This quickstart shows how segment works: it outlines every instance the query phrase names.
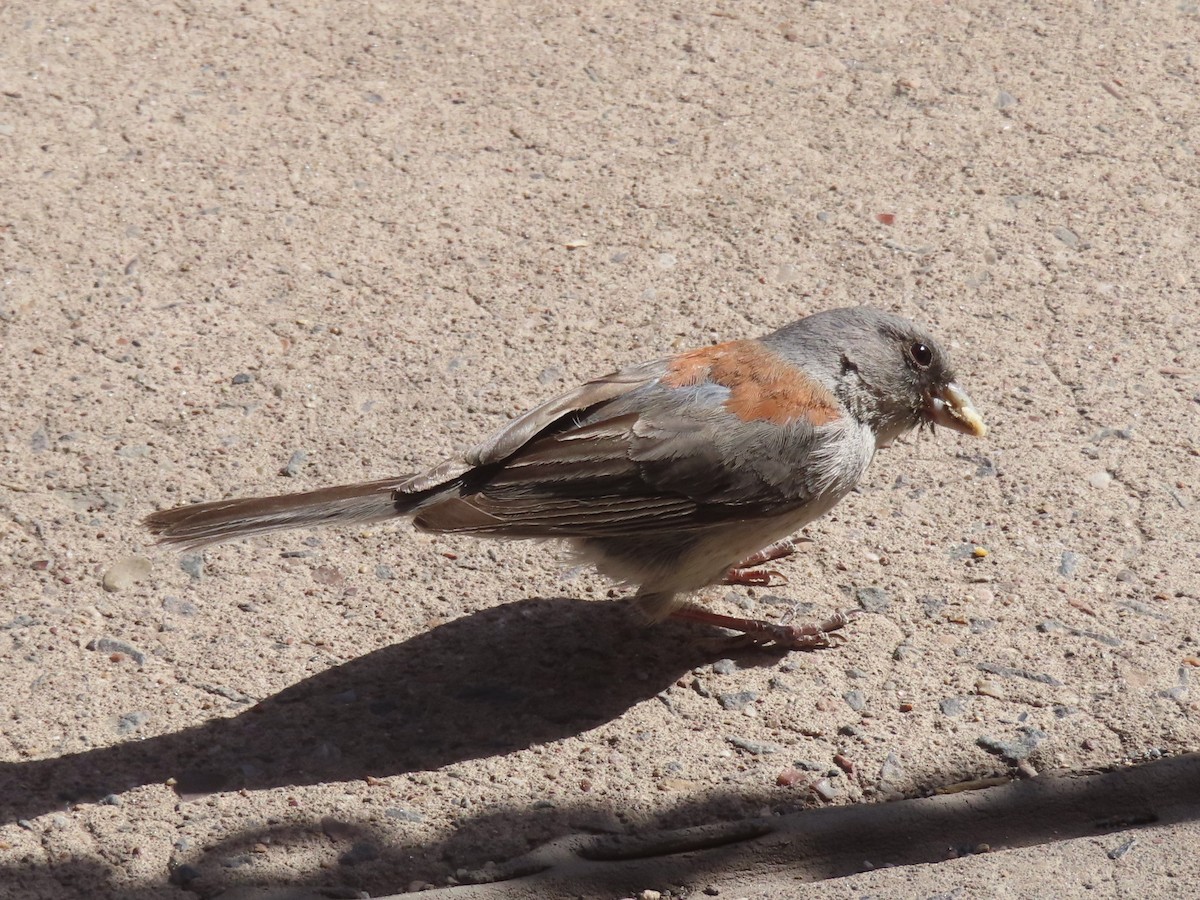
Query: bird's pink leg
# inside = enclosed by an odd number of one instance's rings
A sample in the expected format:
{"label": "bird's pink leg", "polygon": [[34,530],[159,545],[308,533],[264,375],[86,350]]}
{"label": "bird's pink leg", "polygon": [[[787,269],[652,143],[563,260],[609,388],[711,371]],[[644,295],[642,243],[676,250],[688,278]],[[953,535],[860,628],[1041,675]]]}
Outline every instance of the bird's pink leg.
{"label": "bird's pink leg", "polygon": [[761,586],[770,586],[774,577],[780,578],[779,584],[787,584],[787,579],[783,574],[775,570],[755,570],[755,568],[769,562],[788,557],[796,552],[796,543],[790,539],[784,539],[767,546],[729,569],[725,574],[722,583],[728,585]]}
{"label": "bird's pink leg", "polygon": [[790,650],[810,650],[827,648],[833,645],[833,633],[842,630],[859,610],[838,612],[823,622],[794,625],[785,625],[747,618],[728,616],[712,612],[693,605],[687,605],[672,612],[671,617],[676,619],[703,623],[742,632],[755,643],[772,643]]}

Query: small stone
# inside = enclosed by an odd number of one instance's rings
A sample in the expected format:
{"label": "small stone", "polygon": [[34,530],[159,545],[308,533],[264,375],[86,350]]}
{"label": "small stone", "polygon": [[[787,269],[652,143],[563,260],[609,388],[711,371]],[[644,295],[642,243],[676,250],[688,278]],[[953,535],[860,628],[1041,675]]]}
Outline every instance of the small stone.
{"label": "small stone", "polygon": [[203,575],[204,559],[202,553],[189,553],[180,556],[178,563],[180,569],[190,576],[194,580],[200,580]]}
{"label": "small stone", "polygon": [[102,577],[102,585],[105,590],[111,592],[119,592],[148,577],[152,569],[151,561],[146,557],[135,555],[125,557],[106,570]]}
{"label": "small stone", "polygon": [[162,608],[166,613],[190,617],[197,615],[199,611],[198,607],[192,602],[171,596],[166,596],[162,602]]}
{"label": "small stone", "polygon": [[27,614],[20,614],[1,626],[5,630],[29,627],[39,624],[39,620],[34,617]]}
{"label": "small stone", "polygon": [[1112,475],[1106,471],[1098,471],[1089,476],[1088,481],[1093,488],[1100,489],[1108,488],[1112,480]]}
{"label": "small stone", "polygon": [[735,711],[741,710],[758,699],[758,694],[753,691],[742,691],[734,693],[723,693],[718,696],[718,700],[721,706],[726,710]]}
{"label": "small stone", "polygon": [[1159,696],[1181,703],[1185,703],[1189,698],[1190,691],[1189,688],[1191,678],[1189,669],[1181,666],[1178,670],[1178,682],[1175,686],[1159,692]]}
{"label": "small stone", "polygon": [[660,269],[672,269],[677,263],[677,259],[674,254],[667,252],[658,254],[657,263]]}
{"label": "small stone", "polygon": [[1020,729],[1021,737],[1008,740],[1000,739],[989,736],[981,736],[977,741],[978,745],[985,749],[1014,763],[1018,763],[1027,760],[1041,743],[1049,737],[1047,733],[1035,727],[1025,726]]}
{"label": "small stone", "polygon": [[101,798],[99,802],[100,805],[104,805],[117,807],[122,805],[122,800],[118,795],[110,793]]}
{"label": "small stone", "polygon": [[711,669],[714,674],[725,675],[735,674],[738,670],[737,663],[731,659],[726,658],[716,661],[711,665]]}
{"label": "small stone", "polygon": [[1172,621],[1171,617],[1142,602],[1134,600],[1123,600],[1118,603],[1118,605],[1140,615],[1161,621],[1168,622]]}
{"label": "small stone", "polygon": [[638,896],[639,900],[661,900],[662,893],[656,890],[644,889]]}
{"label": "small stone", "polygon": [[319,584],[336,587],[344,584],[345,578],[337,568],[330,566],[318,566],[313,570],[312,575],[313,580]]}
{"label": "small stone", "polygon": [[150,720],[150,716],[148,712],[142,711],[134,711],[119,716],[117,720],[117,732],[122,735],[127,735],[136,731]]}
{"label": "small stone", "polygon": [[899,785],[907,779],[906,772],[899,758],[895,752],[889,751],[881,767],[879,780],[881,784],[894,785]]}
{"label": "small stone", "polygon": [[1167,483],[1166,489],[1178,506],[1182,509],[1189,509],[1191,505],[1191,500],[1185,496],[1175,487]]}
{"label": "small stone", "polygon": [[1052,619],[1043,621],[1036,626],[1039,632],[1050,634],[1063,633],[1096,641],[1114,647],[1122,646],[1122,641],[1115,637],[1098,632],[1070,627]]}
{"label": "small stone", "polygon": [[779,751],[779,747],[773,744],[754,741],[738,737],[726,737],[726,739],[730,744],[753,755],[766,755],[775,753]]}
{"label": "small stone", "polygon": [[971,554],[974,559],[982,559],[988,556],[990,551],[984,547],[980,546],[975,546],[973,549]]}
{"label": "small stone", "polygon": [[296,450],[292,454],[287,464],[280,470],[280,474],[293,478],[298,476],[303,468],[307,463],[309,458],[307,452],[300,450]]}
{"label": "small stone", "polygon": [[902,643],[893,650],[893,656],[894,661],[903,662],[913,658],[919,655],[917,650],[911,645],[907,643]]}
{"label": "small stone", "polygon": [[950,717],[961,715],[965,710],[965,698],[961,697],[950,697],[942,699],[939,703],[939,708],[943,715]]}
{"label": "small stone", "polygon": [[918,599],[925,613],[929,619],[935,618],[944,610],[947,604],[944,599],[928,596],[924,596]]}
{"label": "small stone", "polygon": [[234,375],[232,379],[232,385],[243,385],[251,383],[254,381],[254,376],[249,373],[242,372]]}
{"label": "small stone", "polygon": [[132,645],[126,642],[106,637],[102,637],[87,644],[86,649],[106,654],[122,654],[133,659],[136,664],[143,665],[146,660],[145,654]]}
{"label": "small stone", "polygon": [[44,426],[39,426],[31,436],[29,441],[29,445],[32,452],[37,453],[45,452],[49,445],[48,435]]}
{"label": "small stone", "polygon": [[783,787],[791,787],[807,778],[806,774],[795,768],[790,768],[782,770],[777,776],[776,785]]}
{"label": "small stone", "polygon": [[995,107],[999,110],[1003,110],[1015,105],[1019,102],[1012,94],[1002,90],[998,92],[995,102]]}
{"label": "small stone", "polygon": [[1072,230],[1063,226],[1056,226],[1053,231],[1054,236],[1061,242],[1072,249],[1078,247],[1080,240],[1079,236]]}
{"label": "small stone", "polygon": [[386,808],[384,812],[386,817],[402,822],[419,823],[423,821],[423,817],[420,813],[407,809],[396,807]]}
{"label": "small stone", "polygon": [[994,477],[998,474],[998,470],[997,466],[993,460],[983,455],[978,455],[971,458],[978,463],[975,472],[975,477],[981,478],[986,477]]}
{"label": "small stone", "polygon": [[844,699],[854,712],[860,712],[865,708],[866,704],[865,694],[859,690],[849,690],[844,695]]}
{"label": "small stone", "polygon": [[1081,558],[1080,555],[1068,550],[1064,550],[1061,556],[1058,568],[1059,574],[1067,578],[1073,578],[1078,569]]}
{"label": "small stone", "polygon": [[549,366],[540,371],[537,377],[540,384],[547,385],[564,380],[564,371],[559,366]]}
{"label": "small stone", "polygon": [[396,576],[393,569],[389,566],[385,564],[380,564],[375,567],[375,575],[378,580],[385,581],[394,580]]}
{"label": "small stone", "polygon": [[886,590],[876,587],[865,587],[858,589],[855,593],[856,599],[862,609],[869,613],[883,613],[887,611],[890,605],[890,599]]}
{"label": "small stone", "polygon": [[1046,684],[1055,687],[1062,687],[1062,682],[1053,676],[1045,673],[1037,673],[1030,670],[1014,667],[999,663],[984,662],[977,664],[977,668],[986,673],[1008,678],[1021,678],[1035,682]]}
{"label": "small stone", "polygon": [[1007,700],[1007,694],[1000,685],[995,682],[988,679],[978,679],[975,684],[975,692],[977,695],[990,697],[999,700]]}
{"label": "small stone", "polygon": [[1115,861],[1121,858],[1139,844],[1136,838],[1130,837],[1111,850],[1106,853],[1109,859]]}
{"label": "small stone", "polygon": [[812,791],[822,799],[828,802],[835,800],[839,796],[840,791],[836,785],[828,778],[821,778],[813,784]]}

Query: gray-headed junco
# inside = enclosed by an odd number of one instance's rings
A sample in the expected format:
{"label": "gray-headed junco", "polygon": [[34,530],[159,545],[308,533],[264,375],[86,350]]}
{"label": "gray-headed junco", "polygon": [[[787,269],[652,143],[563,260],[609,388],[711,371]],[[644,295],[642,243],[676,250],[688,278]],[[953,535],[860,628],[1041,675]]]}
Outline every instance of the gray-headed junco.
{"label": "gray-headed junco", "polygon": [[714,583],[754,583],[762,575],[751,568],[791,552],[788,536],[829,510],[861,480],[875,452],[915,427],[940,425],[978,437],[987,429],[966,393],[957,385],[947,355],[927,331],[900,317],[867,306],[819,312],[757,340],[735,340],[630,367],[576,388],[523,414],[464,456],[421,474],[273,497],[223,500],[155,512],[144,521],[162,541],[191,547],[280,529],[362,523],[409,516],[422,531],[510,538],[561,538],[605,576],[637,586],[637,603],[652,621],[669,616],[714,624],[798,650],[829,645],[828,632],[847,623],[842,613],[819,625],[787,625],[715,614],[688,602],[687,594]]}

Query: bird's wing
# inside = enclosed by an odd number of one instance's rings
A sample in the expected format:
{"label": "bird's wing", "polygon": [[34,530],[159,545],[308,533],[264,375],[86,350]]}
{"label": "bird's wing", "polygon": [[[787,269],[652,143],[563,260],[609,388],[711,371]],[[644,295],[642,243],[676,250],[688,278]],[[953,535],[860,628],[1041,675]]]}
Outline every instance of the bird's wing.
{"label": "bird's wing", "polygon": [[738,341],[635,367],[587,384],[520,417],[468,456],[476,467],[461,477],[458,489],[421,508],[414,520],[421,529],[529,536],[593,536],[699,528],[729,519],[761,517],[798,506],[827,488],[831,462],[839,456],[855,457],[852,484],[862,473],[860,432],[825,388],[754,341]]}
{"label": "bird's wing", "polygon": [[662,360],[630,367],[585,383],[570,391],[546,402],[518,417],[465,455],[466,462],[474,466],[487,466],[507,459],[544,431],[560,423],[567,417],[581,414],[606,402],[625,395],[657,379],[665,368]]}

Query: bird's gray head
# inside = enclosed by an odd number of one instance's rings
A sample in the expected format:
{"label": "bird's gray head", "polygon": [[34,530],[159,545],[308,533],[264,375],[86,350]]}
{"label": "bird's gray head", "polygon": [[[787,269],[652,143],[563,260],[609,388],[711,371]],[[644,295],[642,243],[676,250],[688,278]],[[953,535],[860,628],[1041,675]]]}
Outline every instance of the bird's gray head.
{"label": "bird's gray head", "polygon": [[800,365],[821,381],[876,434],[877,444],[883,446],[914,427],[941,425],[971,436],[984,436],[987,428],[965,391],[958,385],[948,355],[928,330],[902,317],[866,306],[818,312],[763,339],[774,351]]}

